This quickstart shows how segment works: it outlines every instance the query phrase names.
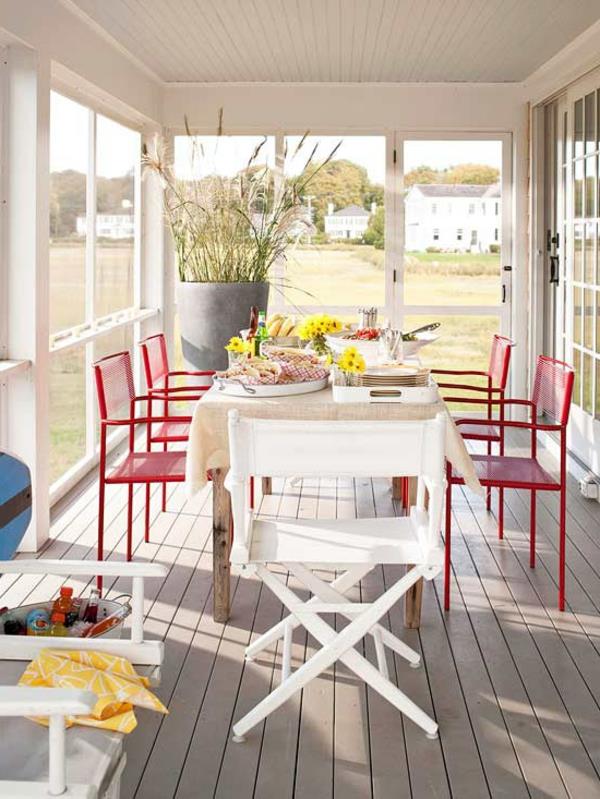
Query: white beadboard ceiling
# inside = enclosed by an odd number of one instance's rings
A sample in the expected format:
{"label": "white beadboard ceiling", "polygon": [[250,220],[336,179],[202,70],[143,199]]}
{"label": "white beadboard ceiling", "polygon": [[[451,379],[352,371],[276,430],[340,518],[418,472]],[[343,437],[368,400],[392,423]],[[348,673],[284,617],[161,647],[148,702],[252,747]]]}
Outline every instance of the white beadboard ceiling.
{"label": "white beadboard ceiling", "polygon": [[506,82],[522,80],[600,18],[600,0],[63,0],[78,9],[160,79],[167,82]]}

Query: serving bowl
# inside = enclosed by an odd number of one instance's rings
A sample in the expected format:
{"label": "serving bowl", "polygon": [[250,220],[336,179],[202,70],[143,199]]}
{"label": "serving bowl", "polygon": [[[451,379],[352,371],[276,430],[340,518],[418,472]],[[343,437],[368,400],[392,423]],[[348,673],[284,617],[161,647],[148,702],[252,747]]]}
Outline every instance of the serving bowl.
{"label": "serving bowl", "polygon": [[[348,331],[341,331],[341,332],[329,334],[325,336],[326,342],[335,355],[341,355],[348,346],[354,346],[358,350],[365,360],[366,366],[373,366],[379,364],[380,354],[380,340],[372,340],[352,339],[346,338]],[[415,339],[410,341],[404,341],[402,349],[404,359],[414,357],[422,347],[435,341],[440,337],[435,332],[425,332],[417,334]]]}

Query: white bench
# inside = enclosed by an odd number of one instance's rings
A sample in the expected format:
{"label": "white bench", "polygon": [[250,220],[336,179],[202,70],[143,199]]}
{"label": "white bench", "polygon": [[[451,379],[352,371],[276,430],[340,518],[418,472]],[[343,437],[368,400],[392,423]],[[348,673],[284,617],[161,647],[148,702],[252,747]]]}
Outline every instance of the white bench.
{"label": "white bench", "polygon": [[[125,764],[122,734],[79,726],[65,730],[65,715],[88,715],[95,703],[95,694],[86,691],[49,688],[18,687],[16,683],[23,672],[25,663],[50,644],[53,648],[92,649],[125,657],[142,672],[157,681],[165,654],[162,642],[143,638],[144,578],[164,578],[167,572],[163,565],[151,563],[32,560],[0,561],[0,573],[72,576],[110,576],[132,578],[132,611],[129,639],[49,639],[26,636],[0,636],[0,798],[5,799],[36,799],[40,797],[61,796],[67,799],[119,799],[120,780]],[[50,717],[49,730],[24,717],[37,715]]]}

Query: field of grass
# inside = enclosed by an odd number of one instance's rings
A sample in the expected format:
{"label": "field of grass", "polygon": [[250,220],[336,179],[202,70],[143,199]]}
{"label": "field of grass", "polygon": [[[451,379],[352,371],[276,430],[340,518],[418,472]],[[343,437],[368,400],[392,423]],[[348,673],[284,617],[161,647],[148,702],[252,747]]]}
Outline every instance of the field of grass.
{"label": "field of grass", "polygon": [[[383,252],[366,246],[329,245],[311,248],[295,248],[288,258],[286,280],[295,287],[286,289],[286,300],[299,305],[384,305]],[[499,300],[499,257],[495,255],[480,255],[445,253],[409,253],[406,258],[405,297],[408,304],[427,304],[496,305]],[[85,391],[83,350],[54,355],[51,361],[50,396],[51,478],[56,479],[82,456],[85,450]],[[487,363],[491,335],[497,331],[498,319],[495,315],[458,317],[433,315],[426,317],[407,317],[405,324],[408,329],[433,321],[441,321],[440,340],[421,351],[426,364],[443,367],[484,369]],[[55,332],[83,321],[85,304],[83,251],[81,247],[60,243],[51,246],[51,330]],[[132,294],[131,247],[109,245],[102,249],[98,262],[101,270],[97,292],[102,314],[129,305]],[[106,335],[95,343],[95,357],[133,347],[131,331],[120,330]]]}

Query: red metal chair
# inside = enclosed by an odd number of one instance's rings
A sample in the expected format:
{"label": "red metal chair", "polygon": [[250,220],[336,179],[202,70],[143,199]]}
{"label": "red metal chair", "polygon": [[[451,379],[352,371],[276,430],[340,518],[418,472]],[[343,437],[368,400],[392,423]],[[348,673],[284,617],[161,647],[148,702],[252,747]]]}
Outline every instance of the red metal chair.
{"label": "red metal chair", "polygon": [[[135,406],[137,402],[149,402],[151,395],[135,396],[134,385],[130,354],[126,352],[121,352],[100,359],[93,365],[95,376],[100,419],[99,511],[98,516],[98,559],[103,560],[105,485],[124,484],[128,486],[127,535],[127,559],[132,560],[133,484],[142,484],[184,482],[186,452],[174,451],[151,452],[149,439],[150,423],[163,423],[170,421],[171,417],[135,417]],[[117,466],[106,470],[107,436],[110,427],[129,427],[129,452]],[[143,423],[147,425],[146,448],[144,452],[135,451],[135,427]],[[149,541],[149,524],[150,504],[147,497],[145,512],[145,540]],[[183,395],[176,395],[179,400],[194,399]],[[174,398],[166,397],[164,401],[173,402]],[[101,577],[98,581],[101,588]]]}
{"label": "red metal chair", "polygon": [[[535,568],[536,522],[536,491],[560,491],[559,538],[559,610],[563,611],[565,606],[566,484],[566,431],[570,409],[574,377],[574,369],[566,363],[541,355],[538,358],[531,400],[519,399],[492,399],[491,403],[502,408],[512,405],[529,407],[532,420],[524,422],[494,419],[493,423],[502,428],[512,427],[531,431],[530,457],[521,457],[498,455],[472,455],[479,480],[484,487],[502,489],[511,488],[531,490],[530,529],[530,567]],[[550,431],[559,433],[560,445],[560,476],[558,481],[541,466],[537,459],[537,431]],[[464,479],[452,473],[452,465],[447,463],[447,476],[445,534],[445,567],[444,606],[448,611],[450,603],[451,523],[452,485],[464,484]],[[464,420],[465,424],[487,427],[492,419]],[[499,537],[503,532],[503,502],[500,502],[498,515]],[[537,423],[538,413],[554,419],[555,424]],[[449,397],[448,401],[459,401],[477,403],[479,399],[469,398]],[[460,419],[456,424],[463,426]]]}
{"label": "red metal chair", "polygon": [[[509,372],[512,348],[516,345],[508,338],[494,334],[491,347],[488,371],[434,369],[431,374],[442,375],[469,376],[479,376],[487,378],[487,386],[479,386],[467,383],[438,383],[438,387],[442,389],[457,389],[474,392],[484,393],[488,396],[479,403],[487,407],[487,419],[493,419],[493,406],[490,401],[496,396],[502,399],[505,393]],[[504,431],[502,427],[495,424],[482,425],[478,424],[471,424],[472,419],[461,419],[461,434],[464,440],[482,441],[487,443],[487,453],[491,456],[493,443],[498,443],[500,455],[504,454]],[[491,510],[491,492],[487,491],[486,506],[487,510]],[[499,410],[499,419],[503,420],[504,410],[502,405]],[[503,502],[502,488],[499,492],[499,505]]]}
{"label": "red metal chair", "polygon": [[[172,380],[178,377],[193,377],[212,378],[214,371],[170,371],[165,335],[160,333],[148,337],[140,342],[147,391],[151,398],[148,403],[148,416],[153,418],[153,400],[162,400],[162,415],[166,420],[159,423],[150,425],[150,444],[161,444],[166,452],[170,443],[186,443],[189,438],[191,415],[174,415],[169,412],[169,398],[181,400],[180,394],[185,393],[193,395],[192,399],[199,400],[212,384],[187,386],[173,385]],[[166,512],[166,485],[163,485],[162,496],[162,510]],[[147,487],[147,501],[151,489]]]}

